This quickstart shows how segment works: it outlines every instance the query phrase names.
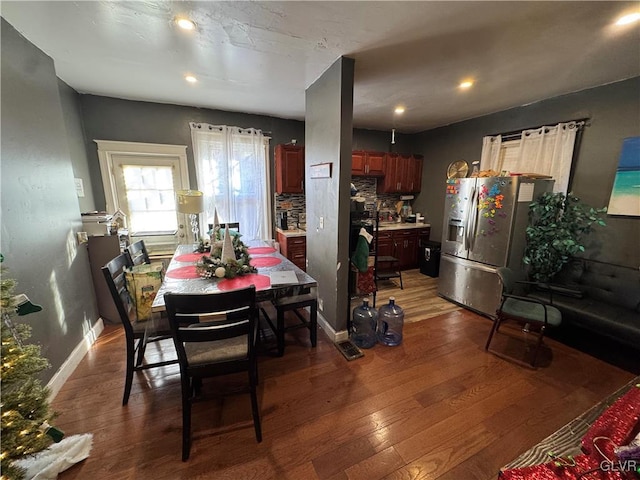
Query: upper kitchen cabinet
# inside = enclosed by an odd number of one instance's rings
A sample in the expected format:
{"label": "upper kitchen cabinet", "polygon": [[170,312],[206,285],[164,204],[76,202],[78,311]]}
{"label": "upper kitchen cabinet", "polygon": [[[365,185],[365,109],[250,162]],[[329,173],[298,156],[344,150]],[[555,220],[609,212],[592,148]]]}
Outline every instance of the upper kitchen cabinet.
{"label": "upper kitchen cabinet", "polygon": [[421,189],[422,170],[423,160],[422,156],[414,155],[402,155],[394,153],[390,153],[385,155],[384,168],[385,177],[377,182],[377,193],[418,193]]}
{"label": "upper kitchen cabinet", "polygon": [[285,145],[281,144],[275,146],[276,193],[280,194],[285,193],[304,193],[304,188],[305,163],[304,160],[304,147],[296,145]]}
{"label": "upper kitchen cabinet", "polygon": [[404,184],[408,187],[407,193],[419,193],[421,190],[422,175],[423,167],[423,157],[420,155],[412,155],[408,160],[405,176]]}
{"label": "upper kitchen cabinet", "polygon": [[385,155],[383,152],[365,151],[352,151],[352,176],[384,176],[384,159]]}

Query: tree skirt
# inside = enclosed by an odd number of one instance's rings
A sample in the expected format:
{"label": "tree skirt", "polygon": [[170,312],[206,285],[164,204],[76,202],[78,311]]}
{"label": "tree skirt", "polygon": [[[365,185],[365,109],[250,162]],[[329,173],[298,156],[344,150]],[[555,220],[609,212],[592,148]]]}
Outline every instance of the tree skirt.
{"label": "tree skirt", "polygon": [[91,450],[92,446],[93,434],[82,434],[80,435],[75,435],[65,438],[58,443],[55,443],[48,448],[34,455],[15,462],[20,467],[26,470],[25,479],[42,480],[52,480],[57,478],[59,474],[75,464],[87,458]]}

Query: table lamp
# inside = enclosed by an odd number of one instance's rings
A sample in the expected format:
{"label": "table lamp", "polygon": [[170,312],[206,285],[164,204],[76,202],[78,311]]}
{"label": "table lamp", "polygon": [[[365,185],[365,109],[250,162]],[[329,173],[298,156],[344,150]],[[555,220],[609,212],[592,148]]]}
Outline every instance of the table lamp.
{"label": "table lamp", "polygon": [[204,211],[203,192],[196,190],[180,190],[176,192],[178,213],[189,214],[190,221],[195,243],[199,242],[199,237],[198,232],[199,232],[197,215]]}

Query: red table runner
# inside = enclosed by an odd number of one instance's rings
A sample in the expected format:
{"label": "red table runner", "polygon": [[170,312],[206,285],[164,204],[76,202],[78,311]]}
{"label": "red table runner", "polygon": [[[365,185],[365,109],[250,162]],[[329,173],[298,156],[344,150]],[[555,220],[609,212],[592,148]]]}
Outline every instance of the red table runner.
{"label": "red table runner", "polygon": [[245,288],[252,284],[256,286],[256,290],[262,290],[268,288],[270,285],[270,279],[268,276],[257,274],[246,274],[248,275],[239,276],[232,279],[227,279],[221,280],[218,284],[218,288],[224,291]]}
{"label": "red table runner", "polygon": [[253,257],[250,261],[250,265],[256,267],[268,267],[277,265],[281,263],[281,259],[274,257],[264,256],[266,257]]}
{"label": "red table runner", "polygon": [[183,254],[175,257],[175,260],[179,262],[190,263],[194,263],[198,261],[203,257],[201,256],[207,255],[204,253],[186,253],[188,254]]}
{"label": "red table runner", "polygon": [[166,276],[171,278],[182,279],[192,279],[199,278],[195,265],[189,265],[191,266],[186,266],[172,269],[166,272]]}

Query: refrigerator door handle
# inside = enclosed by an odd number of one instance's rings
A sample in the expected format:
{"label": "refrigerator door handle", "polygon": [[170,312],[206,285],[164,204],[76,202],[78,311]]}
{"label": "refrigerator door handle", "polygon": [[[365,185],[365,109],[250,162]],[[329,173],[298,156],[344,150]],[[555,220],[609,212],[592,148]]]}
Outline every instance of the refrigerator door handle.
{"label": "refrigerator door handle", "polygon": [[471,216],[469,220],[470,224],[469,233],[468,231],[469,237],[468,243],[469,245],[469,251],[472,251],[474,247],[477,227],[478,223],[477,219],[478,211],[478,202],[477,204],[479,190],[474,188],[471,203],[472,201],[471,210]]}
{"label": "refrigerator door handle", "polygon": [[475,196],[475,186],[471,190],[470,198],[467,205],[465,215],[464,234],[463,239],[464,237],[464,249],[469,251],[470,245],[470,240],[469,234],[471,227],[471,214],[474,206],[474,202],[473,200]]}

